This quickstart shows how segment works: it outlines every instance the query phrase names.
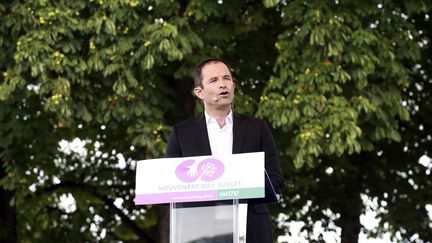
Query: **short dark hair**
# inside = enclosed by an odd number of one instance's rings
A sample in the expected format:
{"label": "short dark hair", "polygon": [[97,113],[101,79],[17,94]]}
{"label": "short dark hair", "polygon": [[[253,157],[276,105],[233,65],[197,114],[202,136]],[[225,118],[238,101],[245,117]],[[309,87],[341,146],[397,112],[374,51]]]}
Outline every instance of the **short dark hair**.
{"label": "short dark hair", "polygon": [[209,58],[202,61],[196,65],[192,74],[192,76],[194,80],[194,87],[199,87],[197,86],[203,87],[202,84],[202,70],[207,64],[214,63],[222,63],[227,66],[228,69],[230,70],[229,66],[221,59],[217,58]]}

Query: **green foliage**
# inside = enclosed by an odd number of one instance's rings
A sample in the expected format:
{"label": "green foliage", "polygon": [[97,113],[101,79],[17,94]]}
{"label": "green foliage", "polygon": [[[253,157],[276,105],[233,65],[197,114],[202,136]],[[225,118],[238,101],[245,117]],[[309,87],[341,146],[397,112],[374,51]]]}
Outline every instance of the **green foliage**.
{"label": "green foliage", "polygon": [[[208,56],[218,56],[237,61],[236,47],[250,41],[263,27],[268,13],[261,3],[251,4],[233,1],[228,6],[215,3],[210,7],[195,0],[186,5],[179,2],[165,1],[105,0],[91,1],[10,1],[0,4],[0,72],[0,153],[2,177],[0,183],[2,189],[14,192],[14,197],[3,199],[16,207],[15,216],[17,225],[7,224],[16,231],[19,242],[42,242],[62,240],[66,237],[72,242],[95,241],[154,241],[156,224],[154,208],[133,206],[134,168],[136,160],[163,156],[166,141],[171,125],[186,117],[179,111],[183,110],[179,90],[183,90],[179,83],[189,84],[191,68],[201,59]],[[238,92],[250,89],[248,84],[262,85],[271,69],[249,72],[249,65],[272,67],[271,54],[266,62],[252,52],[242,57],[251,62],[236,70],[239,79]],[[76,200],[76,209],[66,209],[59,204],[66,195],[70,195]],[[81,144],[80,150],[60,149],[60,141]],[[263,43],[271,47],[273,43],[262,36]],[[250,97],[244,97],[245,105],[254,102]],[[277,32],[266,31],[270,37]],[[238,108],[252,111],[249,106]],[[240,18],[237,9],[243,9]],[[221,24],[223,18],[229,25]],[[124,201],[118,206],[119,199]]]}
{"label": "green foliage", "polygon": [[[358,218],[366,209],[359,195],[367,196],[378,203],[380,226],[370,231],[362,230],[373,237],[378,237],[385,232],[391,232],[395,241],[404,242],[417,233],[421,237],[414,242],[431,241],[430,220],[425,209],[431,202],[431,195],[427,189],[430,185],[430,167],[418,164],[419,157],[430,152],[430,143],[429,116],[426,100],[430,92],[430,30],[430,6],[421,1],[400,5],[390,2],[384,4],[376,3],[345,2],[335,3],[291,1],[282,11],[285,24],[289,29],[280,34],[276,44],[279,54],[274,75],[270,79],[260,100],[259,113],[270,121],[281,134],[277,139],[279,143],[284,140],[281,147],[285,157],[295,163],[284,165],[288,186],[282,206],[288,214],[288,220],[299,220],[305,223],[303,230],[312,238],[314,221],[319,221],[328,228],[335,224],[342,228],[341,242],[356,242],[361,225],[351,218]],[[422,6],[414,11],[413,6]]]}
{"label": "green foliage", "polygon": [[[393,13],[391,2],[384,7],[375,5],[365,9],[366,3],[334,3],[313,2],[303,5],[295,0],[282,9],[283,20],[287,30],[281,33],[276,44],[280,54],[276,63],[276,74],[271,79],[261,99],[259,114],[271,120],[274,127],[293,132],[290,149],[286,152],[292,157],[297,168],[303,167],[304,162],[313,167],[319,155],[338,155],[358,153],[372,150],[374,143],[385,140],[400,141],[400,135],[397,130],[398,126],[394,118],[408,120],[408,113],[401,104],[401,94],[408,84],[407,77],[410,71],[403,63],[418,61],[419,57],[419,48],[412,38],[418,34],[413,25],[406,21],[401,13]],[[401,31],[388,31],[394,27]],[[351,9],[356,9],[354,14]]]}

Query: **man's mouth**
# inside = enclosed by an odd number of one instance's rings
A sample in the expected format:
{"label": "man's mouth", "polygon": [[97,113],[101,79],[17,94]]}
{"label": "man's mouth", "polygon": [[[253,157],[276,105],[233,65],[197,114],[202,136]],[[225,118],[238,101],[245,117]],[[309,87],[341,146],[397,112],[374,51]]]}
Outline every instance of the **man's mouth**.
{"label": "man's mouth", "polygon": [[218,94],[224,96],[229,94],[229,92],[225,91]]}

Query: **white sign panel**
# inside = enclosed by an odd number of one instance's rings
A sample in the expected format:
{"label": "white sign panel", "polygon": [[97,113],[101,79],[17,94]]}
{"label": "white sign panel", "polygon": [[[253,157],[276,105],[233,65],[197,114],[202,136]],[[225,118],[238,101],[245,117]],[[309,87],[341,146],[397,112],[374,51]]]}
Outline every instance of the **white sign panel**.
{"label": "white sign panel", "polygon": [[190,202],[209,201],[233,199],[259,198],[264,197],[264,152],[258,152],[254,153],[249,153],[226,155],[217,155],[205,156],[143,160],[137,162],[136,179],[136,196],[134,201],[136,205],[147,204],[153,204],[175,202]]}

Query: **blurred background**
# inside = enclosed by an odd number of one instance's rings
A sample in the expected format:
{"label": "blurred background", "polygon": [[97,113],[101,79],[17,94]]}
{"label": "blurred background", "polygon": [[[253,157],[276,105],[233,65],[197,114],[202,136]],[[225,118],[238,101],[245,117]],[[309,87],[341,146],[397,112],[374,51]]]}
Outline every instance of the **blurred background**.
{"label": "blurred background", "polygon": [[202,106],[192,95],[191,73],[195,64],[208,57],[222,58],[229,64],[236,82],[235,111],[261,117],[269,123],[279,150],[286,184],[282,204],[271,206],[275,242],[432,242],[432,130],[431,94],[432,84],[431,1],[281,0],[76,0],[1,0],[0,7],[0,242],[167,242],[168,237],[160,234],[169,223],[158,220],[161,212],[157,206],[134,206],[135,168],[137,160],[163,157],[167,139],[173,125],[202,111]]}

